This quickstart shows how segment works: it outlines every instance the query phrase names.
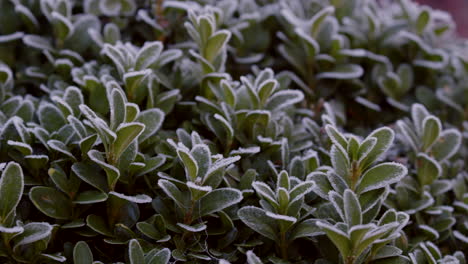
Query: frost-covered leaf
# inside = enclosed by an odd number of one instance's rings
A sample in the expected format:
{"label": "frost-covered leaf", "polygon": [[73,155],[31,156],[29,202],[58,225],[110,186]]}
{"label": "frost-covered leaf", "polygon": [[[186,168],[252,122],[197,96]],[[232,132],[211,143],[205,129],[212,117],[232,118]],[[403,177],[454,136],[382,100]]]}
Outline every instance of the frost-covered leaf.
{"label": "frost-covered leaf", "polygon": [[24,231],[22,233],[18,234],[13,237],[14,245],[13,251],[14,250],[24,245],[31,244],[35,242],[46,238],[50,236],[53,228],[49,223],[41,222],[33,222],[27,224],[23,226]]}
{"label": "frost-covered leaf", "polygon": [[146,69],[154,64],[159,58],[161,54],[163,47],[162,43],[160,42],[148,42],[141,48],[136,57],[135,64],[135,70],[138,70],[137,71]]}
{"label": "frost-covered leaf", "polygon": [[423,150],[426,150],[432,146],[436,141],[439,137],[440,133],[442,129],[441,124],[439,119],[433,116],[428,116],[423,120],[422,127],[422,146]]}
{"label": "frost-covered leaf", "polygon": [[434,144],[431,149],[435,159],[441,161],[448,159],[454,155],[459,149],[461,145],[461,135],[459,131],[455,129],[449,129],[442,131],[438,140]]}
{"label": "frost-covered leaf", "polygon": [[145,125],[145,129],[142,133],[138,138],[139,142],[143,142],[144,141],[155,134],[160,128],[164,120],[165,116],[164,112],[157,108],[152,108],[154,109],[149,109],[141,112],[138,116],[137,121]]}
{"label": "frost-covered leaf", "polygon": [[441,165],[434,159],[424,153],[419,153],[417,156],[417,176],[419,181],[421,185],[429,185],[431,184],[441,175],[442,171]]}
{"label": "frost-covered leaf", "polygon": [[266,237],[275,241],[278,240],[276,227],[276,223],[270,218],[266,215],[265,211],[259,208],[251,206],[241,208],[238,212],[238,215],[241,221],[253,230],[257,232]]}
{"label": "frost-covered leaf", "polygon": [[93,256],[92,252],[87,243],[83,241],[79,241],[75,246],[73,251],[73,255],[74,263],[77,264],[93,264]]}
{"label": "frost-covered leaf", "polygon": [[136,264],[145,263],[144,254],[143,250],[138,241],[139,240],[133,239],[129,241],[129,255],[130,263],[132,264]]}
{"label": "frost-covered leaf", "polygon": [[3,171],[0,180],[0,223],[3,223],[15,210],[20,200],[23,193],[24,185],[24,178],[22,169],[19,164],[14,162],[10,162]]}
{"label": "frost-covered leaf", "polygon": [[239,203],[242,199],[242,193],[236,189],[230,188],[221,188],[212,191],[208,193],[199,200],[199,205],[197,206],[200,208],[194,211],[199,213],[199,217],[206,215],[214,213],[222,210],[232,205]]}
{"label": "frost-covered leaf", "polygon": [[111,146],[110,154],[111,152],[113,156],[111,160],[115,161],[119,159],[124,151],[129,147],[132,142],[138,138],[145,129],[145,125],[137,122],[132,123],[126,123],[118,127],[116,133],[116,138],[115,142]]}
{"label": "frost-covered leaf", "polygon": [[72,204],[68,197],[61,192],[53,188],[41,186],[36,186],[31,189],[29,196],[32,202],[37,208],[41,212],[50,217],[57,219],[70,219],[72,212]]}
{"label": "frost-covered leaf", "polygon": [[359,193],[363,193],[372,190],[382,188],[389,185],[399,181],[407,174],[407,168],[400,164],[392,162],[388,162],[386,163],[382,163],[371,168],[364,173],[361,177],[358,183],[358,186],[356,190]]}
{"label": "frost-covered leaf", "polygon": [[387,127],[383,127],[376,130],[371,133],[366,139],[372,138],[376,138],[377,141],[370,151],[366,151],[367,155],[363,155],[359,161],[359,165],[362,171],[368,167],[386,152],[393,142],[394,138],[394,131]]}
{"label": "frost-covered leaf", "polygon": [[317,80],[318,79],[335,79],[340,80],[353,79],[361,77],[363,75],[364,71],[361,66],[354,64],[342,64],[344,65],[339,65],[331,71],[329,72],[323,72],[316,75]]}
{"label": "frost-covered leaf", "polygon": [[361,206],[358,199],[356,195],[352,190],[348,189],[344,191],[343,197],[344,213],[347,223],[349,227],[362,224],[362,217]]}
{"label": "frost-covered leaf", "polygon": [[319,227],[325,232],[327,236],[333,243],[336,246],[344,259],[349,255],[352,249],[352,246],[347,234],[337,228],[336,227],[326,223],[320,221],[316,223],[318,227]]}

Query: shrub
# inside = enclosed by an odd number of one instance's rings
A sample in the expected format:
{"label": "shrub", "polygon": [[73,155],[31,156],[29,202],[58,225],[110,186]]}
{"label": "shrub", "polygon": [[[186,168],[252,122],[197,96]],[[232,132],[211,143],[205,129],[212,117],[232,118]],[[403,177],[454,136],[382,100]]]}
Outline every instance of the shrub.
{"label": "shrub", "polygon": [[1,0],[0,13],[0,263],[104,263],[159,264],[180,262],[197,263],[310,263],[321,264],[466,263],[464,254],[468,251],[468,175],[465,165],[468,161],[468,63],[466,43],[454,34],[455,25],[448,14],[409,1],[323,0],[150,0]]}

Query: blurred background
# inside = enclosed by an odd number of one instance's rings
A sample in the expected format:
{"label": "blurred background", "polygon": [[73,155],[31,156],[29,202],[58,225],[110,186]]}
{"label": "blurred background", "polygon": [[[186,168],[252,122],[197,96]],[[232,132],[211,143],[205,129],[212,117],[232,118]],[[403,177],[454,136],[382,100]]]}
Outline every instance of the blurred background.
{"label": "blurred background", "polygon": [[459,35],[464,37],[468,37],[468,0],[416,0],[416,2],[430,6],[433,8],[448,11],[452,16],[457,25],[457,31]]}

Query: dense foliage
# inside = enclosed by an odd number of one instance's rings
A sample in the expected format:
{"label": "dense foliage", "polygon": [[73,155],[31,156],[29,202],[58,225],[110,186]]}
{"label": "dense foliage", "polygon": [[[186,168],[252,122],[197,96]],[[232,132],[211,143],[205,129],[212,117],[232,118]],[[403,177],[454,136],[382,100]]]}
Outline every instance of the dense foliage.
{"label": "dense foliage", "polygon": [[468,97],[468,46],[454,34],[456,27],[448,14],[409,1],[331,0],[0,0],[0,263],[102,263],[161,264],[178,262],[199,263],[286,263],[347,264],[440,263],[465,264],[468,247]]}

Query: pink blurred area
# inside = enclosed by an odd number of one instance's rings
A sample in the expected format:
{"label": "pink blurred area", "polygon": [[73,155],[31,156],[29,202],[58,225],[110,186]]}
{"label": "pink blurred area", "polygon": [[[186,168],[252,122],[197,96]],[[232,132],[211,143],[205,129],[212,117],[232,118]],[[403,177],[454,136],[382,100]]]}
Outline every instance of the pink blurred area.
{"label": "pink blurred area", "polygon": [[457,31],[459,35],[464,37],[468,37],[468,0],[416,0],[416,2],[430,6],[433,8],[442,10],[447,11],[453,16],[453,18],[457,25]]}

